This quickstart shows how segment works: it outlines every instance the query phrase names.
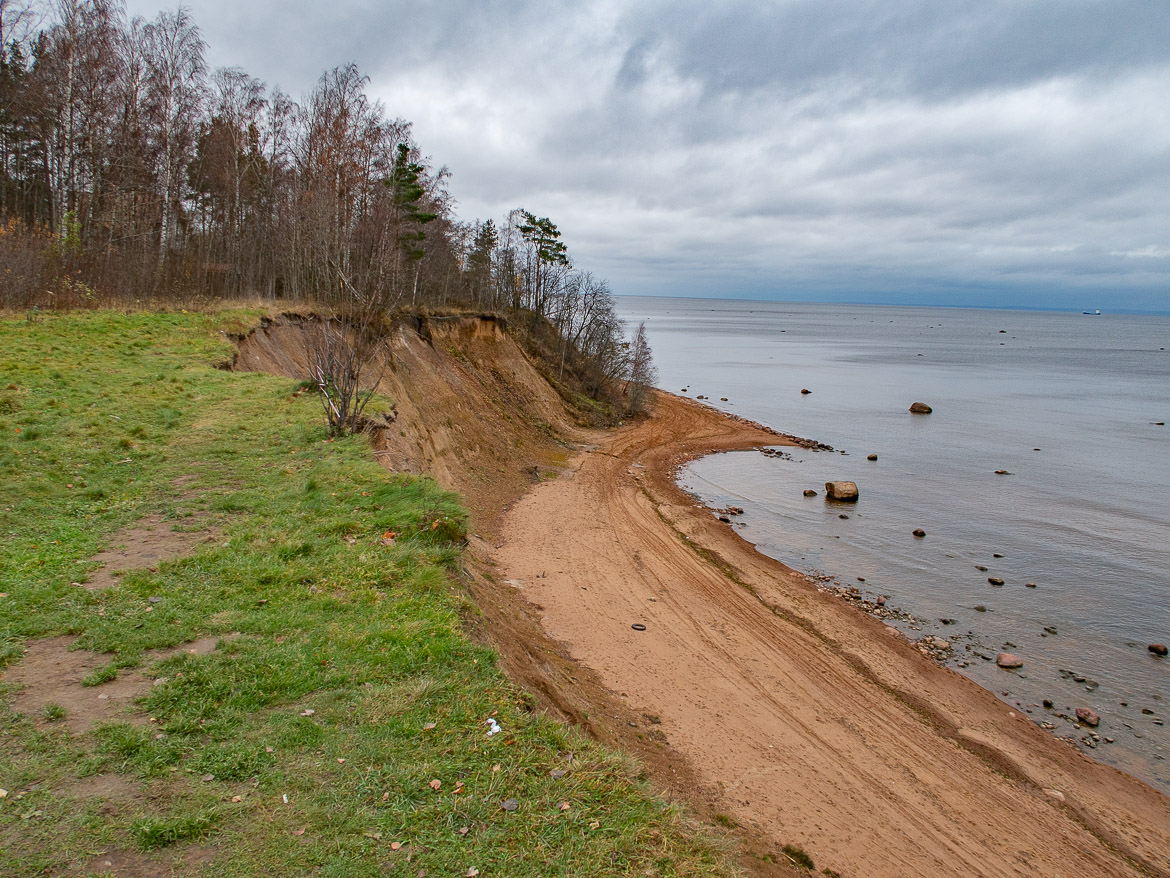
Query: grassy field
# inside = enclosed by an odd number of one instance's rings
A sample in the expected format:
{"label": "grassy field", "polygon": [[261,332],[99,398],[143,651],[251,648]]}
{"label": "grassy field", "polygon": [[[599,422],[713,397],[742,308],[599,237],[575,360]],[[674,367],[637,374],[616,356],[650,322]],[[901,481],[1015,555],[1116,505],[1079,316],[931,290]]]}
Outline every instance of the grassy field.
{"label": "grassy field", "polygon": [[[488,650],[471,644],[461,629],[460,614],[473,611],[452,573],[459,565],[465,517],[457,500],[428,479],[390,475],[377,466],[363,438],[328,440],[316,398],[287,379],[215,369],[231,352],[223,331],[248,327],[256,314],[92,313],[0,318],[0,673],[0,874],[407,875],[411,876],[730,875],[718,845],[695,834],[639,780],[639,768],[558,724],[526,712]],[[147,683],[132,707],[87,727],[78,726],[75,702],[62,696],[32,713],[15,708],[24,690],[11,680],[36,641],[92,654],[92,670],[75,691],[77,705],[134,678]],[[127,571],[103,591],[85,588],[101,566],[90,558],[145,520],[167,535],[204,538],[190,553]],[[217,645],[199,654],[173,649],[207,637]]]}

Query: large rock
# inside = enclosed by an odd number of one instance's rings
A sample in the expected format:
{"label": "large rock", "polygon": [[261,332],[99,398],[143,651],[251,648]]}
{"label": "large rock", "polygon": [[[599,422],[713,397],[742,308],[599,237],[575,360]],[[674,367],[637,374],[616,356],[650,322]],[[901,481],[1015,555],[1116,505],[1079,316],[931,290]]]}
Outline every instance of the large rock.
{"label": "large rock", "polygon": [[859,497],[859,493],[856,483],[851,481],[833,481],[825,483],[826,499],[843,502],[856,502]]}
{"label": "large rock", "polygon": [[1167,656],[1168,652],[1168,648],[1166,644],[1158,643],[1148,645],[1149,652],[1161,656]]}
{"label": "large rock", "polygon": [[910,406],[909,411],[916,414],[930,414],[932,411],[932,407],[926,403],[920,402],[915,402]]}
{"label": "large rock", "polygon": [[1013,654],[1005,652],[1000,652],[997,656],[996,663],[1000,668],[1009,669],[1016,669],[1021,667],[1025,664],[1022,659]]}
{"label": "large rock", "polygon": [[1075,713],[1077,719],[1083,724],[1090,727],[1098,727],[1100,720],[1100,716],[1090,709],[1081,707],[1082,708],[1076,708]]}

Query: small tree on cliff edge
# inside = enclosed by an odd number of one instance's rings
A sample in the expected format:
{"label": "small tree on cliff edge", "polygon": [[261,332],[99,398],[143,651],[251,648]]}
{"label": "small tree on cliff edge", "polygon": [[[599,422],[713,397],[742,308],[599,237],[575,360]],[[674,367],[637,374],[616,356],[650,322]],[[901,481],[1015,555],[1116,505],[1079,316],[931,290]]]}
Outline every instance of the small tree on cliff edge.
{"label": "small tree on cliff edge", "polygon": [[652,357],[644,322],[638,326],[629,354],[629,375],[626,386],[627,410],[631,413],[638,413],[644,409],[648,396],[648,390],[657,380],[657,371],[652,362]]}

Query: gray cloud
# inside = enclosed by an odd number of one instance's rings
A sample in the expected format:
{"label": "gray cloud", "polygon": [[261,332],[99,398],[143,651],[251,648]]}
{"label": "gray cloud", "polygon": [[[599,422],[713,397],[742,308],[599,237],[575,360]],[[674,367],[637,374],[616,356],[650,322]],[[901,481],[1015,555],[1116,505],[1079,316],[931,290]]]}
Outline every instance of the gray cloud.
{"label": "gray cloud", "polygon": [[465,219],[500,215],[523,205],[561,225],[577,263],[609,278],[617,291],[1003,304],[1082,305],[1086,296],[1170,311],[1170,7],[1161,0],[955,0],[776,0],[772,2],[500,2],[276,4],[199,0],[190,5],[210,44],[212,64],[237,64],[299,96],[327,66],[356,60],[391,114],[412,119],[423,149],[454,172],[452,186]]}

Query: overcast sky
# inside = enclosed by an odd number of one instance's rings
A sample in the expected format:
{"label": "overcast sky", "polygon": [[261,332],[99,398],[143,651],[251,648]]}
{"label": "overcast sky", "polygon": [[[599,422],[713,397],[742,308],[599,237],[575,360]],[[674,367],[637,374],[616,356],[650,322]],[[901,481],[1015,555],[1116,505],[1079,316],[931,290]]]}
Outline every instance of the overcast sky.
{"label": "overcast sky", "polygon": [[[188,0],[208,44],[210,65],[236,65],[300,98],[326,67],[357,61],[389,115],[413,120],[417,141],[437,165],[448,165],[461,219],[499,218],[516,206],[553,219],[563,231],[575,264],[608,278],[616,293],[879,302],[1122,308],[1170,311],[1170,4],[1165,0],[729,0],[718,2],[494,0],[329,0]],[[154,16],[160,3],[130,0],[130,13]]]}

